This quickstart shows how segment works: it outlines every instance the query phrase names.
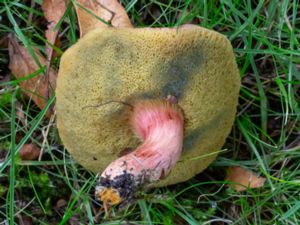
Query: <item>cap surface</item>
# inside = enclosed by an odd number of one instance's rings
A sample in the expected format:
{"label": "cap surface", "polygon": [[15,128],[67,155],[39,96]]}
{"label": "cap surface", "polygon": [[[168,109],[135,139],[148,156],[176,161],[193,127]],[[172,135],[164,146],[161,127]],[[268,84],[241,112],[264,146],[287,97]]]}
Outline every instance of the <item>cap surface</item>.
{"label": "cap surface", "polygon": [[235,116],[240,84],[239,74],[230,42],[222,34],[196,26],[189,25],[179,28],[113,28],[97,29],[90,32],[65,52],[61,60],[56,92],[57,100],[56,106],[57,114],[57,123],[61,139],[68,150],[81,165],[97,173],[103,171],[108,164],[117,158],[118,153],[127,148],[134,148],[138,146],[139,140],[134,134],[129,124],[128,112],[131,108],[126,105],[114,102],[97,107],[86,107],[115,100],[133,103],[139,99],[161,99],[171,95],[176,96],[186,118],[184,144],[182,157],[166,178],[154,185],[159,186],[173,184],[187,180],[204,169],[212,162],[220,149],[231,129]]}

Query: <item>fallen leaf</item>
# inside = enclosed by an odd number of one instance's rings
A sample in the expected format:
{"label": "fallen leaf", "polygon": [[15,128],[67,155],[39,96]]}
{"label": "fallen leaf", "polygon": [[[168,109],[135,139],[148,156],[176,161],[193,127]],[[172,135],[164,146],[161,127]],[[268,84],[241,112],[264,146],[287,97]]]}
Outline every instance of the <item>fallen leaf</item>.
{"label": "fallen leaf", "polygon": [[[23,78],[28,75],[33,73],[40,68],[31,56],[25,47],[21,46],[18,41],[13,35],[9,39],[9,47],[8,45],[9,53],[9,68],[14,76],[17,78]],[[50,90],[55,90],[57,73],[54,69],[50,67],[49,72],[49,79],[48,81],[42,73],[30,79],[20,82],[20,86],[25,90],[25,94],[31,98],[40,109],[44,108],[49,96],[48,91],[49,91],[48,86],[50,87]],[[36,56],[41,65],[46,65],[46,60],[41,54],[38,50],[33,48]],[[48,111],[47,116],[51,115]]]}
{"label": "fallen leaf", "polygon": [[55,26],[57,25],[53,22],[52,22],[48,24],[47,29],[45,32],[45,35],[47,39],[51,44],[50,46],[47,42],[45,50],[47,56],[47,60],[51,61],[53,53],[53,47],[52,49],[51,45],[55,45],[57,38],[58,32],[57,28],[55,31]]}
{"label": "fallen leaf", "polygon": [[107,27],[109,26],[99,19],[100,18],[110,24],[114,27],[126,27],[131,28],[133,27],[127,14],[125,10],[121,4],[116,0],[74,0],[80,31],[80,37],[84,36],[88,32],[96,28]]}
{"label": "fallen leaf", "polygon": [[230,186],[237,191],[242,191],[247,189],[247,187],[252,188],[258,188],[263,186],[266,179],[267,178],[260,177],[250,171],[238,166],[231,166],[233,167],[229,167],[227,172],[226,181],[233,182]]}
{"label": "fallen leaf", "polygon": [[54,207],[58,208],[61,208],[67,206],[67,203],[65,199],[60,199],[56,202],[56,206]]}
{"label": "fallen leaf", "polygon": [[[42,4],[42,9],[44,13],[46,19],[49,23],[45,35],[48,41],[53,45],[55,45],[58,33],[58,29],[54,29],[63,16],[67,8],[68,0],[44,0]],[[51,46],[47,44],[46,47],[46,51],[47,59],[50,61],[52,57],[53,48]]]}
{"label": "fallen leaf", "polygon": [[67,0],[43,0],[42,7],[43,12],[44,10],[44,15],[48,22],[51,22],[58,23],[64,14],[65,12],[69,1]]}
{"label": "fallen leaf", "polygon": [[[46,71],[45,74],[45,82],[48,83],[49,81],[51,60],[53,56],[53,48],[50,46],[61,42],[57,41],[58,35],[58,29],[54,29],[63,16],[67,8],[68,0],[44,0],[42,4],[42,9],[44,12],[45,17],[49,23],[46,30],[45,35],[47,39],[50,44],[47,43],[45,49],[47,57]],[[47,94],[46,98],[49,98],[49,86],[47,86],[47,89],[46,94]]]}
{"label": "fallen leaf", "polygon": [[29,143],[31,144],[27,144],[23,145],[23,146],[20,151],[19,154],[22,160],[34,160],[38,158],[40,154],[40,148],[35,145],[34,143]]}

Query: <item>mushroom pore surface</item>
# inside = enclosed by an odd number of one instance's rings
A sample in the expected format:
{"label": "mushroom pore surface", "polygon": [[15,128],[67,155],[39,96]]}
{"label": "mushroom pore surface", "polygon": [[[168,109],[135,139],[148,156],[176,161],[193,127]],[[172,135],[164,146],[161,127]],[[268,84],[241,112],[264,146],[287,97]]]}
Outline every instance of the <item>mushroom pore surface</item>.
{"label": "mushroom pore surface", "polygon": [[140,141],[134,133],[129,123],[130,107],[117,102],[113,102],[97,107],[88,107],[112,101],[122,101],[132,104],[141,99],[163,99],[169,95],[176,96],[185,116],[185,126],[182,156],[166,178],[152,185],[157,186],[170,185],[190,179],[209,165],[217,155],[231,129],[235,116],[240,84],[240,79],[231,44],[222,34],[196,26],[186,26],[178,29],[174,28],[113,28],[97,29],[90,32],[65,52],[61,60],[56,92],[57,98],[56,108],[57,112],[57,123],[61,139],[68,150],[79,163],[88,169],[98,173],[103,171],[109,163],[116,159],[119,153],[125,149],[138,147]]}

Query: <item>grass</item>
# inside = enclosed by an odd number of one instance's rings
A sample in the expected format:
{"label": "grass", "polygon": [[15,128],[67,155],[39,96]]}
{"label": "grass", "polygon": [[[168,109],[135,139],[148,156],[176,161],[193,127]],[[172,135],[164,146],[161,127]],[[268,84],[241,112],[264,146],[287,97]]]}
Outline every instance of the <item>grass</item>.
{"label": "grass", "polygon": [[[142,194],[140,199],[121,211],[117,208],[113,209],[109,218],[98,220],[98,224],[249,224],[300,224],[300,110],[299,106],[300,68],[300,5],[298,0],[266,1],[230,0],[226,1],[206,0],[167,1],[121,0],[135,27],[172,27],[189,22],[193,22],[207,28],[216,30],[227,36],[233,45],[242,78],[242,85],[236,121],[224,147],[227,151],[222,152],[217,159],[207,170],[185,183],[153,190]],[[43,110],[38,110],[31,101],[24,97],[18,85],[20,81],[15,79],[8,69],[8,48],[0,48],[0,75],[4,81],[0,85],[0,224],[21,224],[31,220],[33,224],[95,224],[94,218],[100,205],[94,200],[93,191],[95,176],[78,165],[66,151],[60,142],[55,124],[43,119],[54,98],[50,99]],[[46,26],[39,2],[35,1],[34,9],[30,7],[30,1],[0,1],[0,37],[12,33],[16,35],[36,60],[32,48],[37,46],[43,53],[45,44],[44,33]],[[240,165],[267,177],[267,181],[262,188],[237,192],[229,188],[224,180],[226,167],[233,165]],[[76,14],[71,4],[60,26],[62,44],[58,50],[62,52],[76,42],[79,36]],[[44,149],[43,161],[21,161],[17,153],[26,142],[33,142]],[[22,104],[27,126],[21,123],[17,114],[16,103]],[[59,56],[54,59],[53,67],[58,68]],[[30,79],[39,73],[28,74],[24,79]],[[48,135],[44,135],[47,126],[51,126]],[[30,20],[29,15],[34,19]]]}

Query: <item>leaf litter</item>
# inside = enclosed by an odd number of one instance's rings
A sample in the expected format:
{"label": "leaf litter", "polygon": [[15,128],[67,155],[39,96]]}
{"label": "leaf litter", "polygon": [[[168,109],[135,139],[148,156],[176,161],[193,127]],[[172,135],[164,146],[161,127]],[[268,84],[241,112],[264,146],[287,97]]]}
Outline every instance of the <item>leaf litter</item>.
{"label": "leaf litter", "polygon": [[229,167],[227,172],[226,181],[232,182],[232,183],[228,185],[235,190],[238,191],[243,191],[247,189],[248,188],[258,188],[263,186],[265,182],[266,178],[258,176],[251,171],[250,171],[238,166],[232,166],[230,167]]}
{"label": "leaf litter", "polygon": [[112,26],[117,28],[124,27],[131,28],[133,27],[127,14],[125,10],[121,4],[116,0],[78,0],[74,2],[77,15],[80,32],[80,37],[83,37],[85,34],[94,29]]}
{"label": "leaf litter", "polygon": [[19,153],[21,159],[24,160],[34,160],[38,158],[40,154],[40,148],[33,143],[28,143],[30,144],[24,144]]}
{"label": "leaf litter", "polygon": [[[41,69],[36,61],[32,57],[29,53],[26,48],[19,44],[18,39],[14,36],[10,36],[8,45],[9,53],[9,68],[14,76],[18,79],[23,78]],[[47,99],[49,86],[53,92],[56,86],[56,82],[57,72],[53,68],[49,68],[49,77],[48,79],[41,73],[34,77],[30,79],[24,80],[20,82],[20,85],[24,91],[25,94],[32,99],[37,106],[41,109],[46,105],[48,98]],[[47,61],[37,48],[32,48],[40,65],[45,66],[47,63]],[[48,116],[52,113],[48,112],[47,114]]]}
{"label": "leaf litter", "polygon": [[[43,0],[42,7],[46,19],[49,23],[45,32],[45,35],[49,43],[45,48],[47,59],[42,55],[38,49],[33,48],[35,54],[41,65],[46,67],[46,77],[41,73],[30,79],[20,82],[20,86],[25,90],[25,94],[31,98],[40,109],[44,108],[49,96],[49,85],[52,92],[55,90],[57,73],[50,65],[53,54],[53,49],[50,45],[56,45],[58,38],[58,25],[62,18],[70,1],[64,0]],[[125,10],[119,2],[115,0],[78,0],[73,2],[77,15],[80,33],[80,37],[82,37],[91,30],[98,28],[103,28],[111,26],[118,28],[123,27],[133,28],[133,26]],[[16,78],[20,79],[39,70],[39,66],[29,53],[26,48],[19,44],[18,39],[13,36],[9,38],[9,53],[10,59],[9,68]],[[229,167],[226,180],[235,183],[229,185],[237,191],[242,191],[248,188],[258,188],[263,186],[266,179],[258,176],[252,172],[241,167]],[[24,160],[33,160],[39,157],[41,150],[33,143],[24,145],[20,151],[20,157]],[[23,120],[22,113],[18,117]]]}

